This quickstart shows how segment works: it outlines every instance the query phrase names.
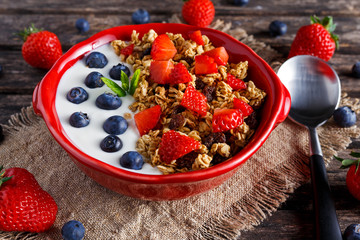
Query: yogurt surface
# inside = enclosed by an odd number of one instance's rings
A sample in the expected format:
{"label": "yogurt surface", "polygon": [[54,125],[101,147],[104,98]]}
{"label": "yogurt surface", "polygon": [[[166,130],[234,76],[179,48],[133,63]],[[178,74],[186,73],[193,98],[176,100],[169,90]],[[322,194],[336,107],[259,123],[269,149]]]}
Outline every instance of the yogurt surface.
{"label": "yogurt surface", "polygon": [[[96,71],[100,72],[103,76],[110,79],[109,72],[112,67],[121,62],[110,44],[106,44],[94,50],[102,53],[108,58],[108,64],[103,68],[88,68],[85,63],[86,55],[65,72],[59,83],[56,95],[55,105],[58,116],[64,130],[70,141],[79,149],[90,156],[110,165],[130,171],[145,174],[163,175],[157,168],[147,163],[144,164],[142,170],[134,170],[121,167],[119,161],[121,156],[128,151],[135,151],[136,143],[140,136],[137,129],[133,118],[134,114],[127,108],[134,102],[134,98],[130,95],[121,98],[122,104],[117,110],[104,110],[99,108],[95,105],[95,101],[98,96],[105,92],[113,92],[105,85],[99,88],[92,89],[87,87],[84,82],[87,75],[91,72]],[[130,114],[132,118],[127,120],[128,124],[128,129],[122,134],[117,136],[121,139],[123,146],[119,151],[112,153],[102,151],[100,147],[100,142],[108,135],[103,129],[103,124],[107,118],[116,115],[124,116],[125,113]],[[74,104],[67,100],[66,96],[69,90],[74,87],[82,87],[88,92],[89,97],[86,101],[79,104]],[[69,118],[72,113],[80,111],[87,114],[90,120],[89,126],[81,128],[76,128],[70,125]],[[129,68],[131,72],[129,79],[131,79],[133,73],[132,66],[125,63]],[[114,80],[118,84],[121,86],[121,81]]]}

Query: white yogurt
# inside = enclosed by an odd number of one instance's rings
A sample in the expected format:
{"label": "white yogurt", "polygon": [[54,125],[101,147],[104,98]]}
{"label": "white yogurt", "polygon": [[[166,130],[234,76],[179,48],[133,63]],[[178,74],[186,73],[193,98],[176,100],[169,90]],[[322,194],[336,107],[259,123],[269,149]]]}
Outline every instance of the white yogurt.
{"label": "white yogurt", "polygon": [[[90,156],[110,165],[127,170],[144,174],[152,174],[159,175],[163,174],[156,168],[146,162],[141,170],[134,170],[121,167],[119,163],[120,158],[126,151],[135,151],[136,143],[140,136],[133,119],[133,114],[128,107],[134,102],[134,98],[130,95],[126,95],[125,97],[121,97],[122,103],[121,107],[115,110],[104,110],[99,108],[95,105],[95,101],[98,96],[105,92],[113,92],[105,85],[99,88],[90,89],[84,83],[86,76],[93,71],[98,71],[105,77],[110,78],[109,72],[112,67],[120,62],[119,58],[115,53],[111,45],[107,44],[93,50],[102,53],[108,58],[108,63],[103,69],[93,68],[88,68],[85,64],[85,56],[81,59],[65,72],[60,81],[58,86],[55,103],[56,110],[60,121],[64,129],[66,134],[72,143],[79,149]],[[110,153],[102,151],[100,147],[100,142],[108,135],[103,129],[103,124],[108,117],[115,115],[124,116],[125,113],[130,113],[132,117],[128,122],[128,128],[124,134],[118,135],[124,145],[118,152]],[[82,87],[88,92],[89,98],[85,102],[78,104],[74,104],[67,100],[66,96],[69,90],[74,87]],[[89,126],[81,128],[75,128],[69,124],[69,118],[72,113],[80,111],[86,113],[90,120]],[[133,73],[132,66],[126,64],[131,71],[130,80]],[[115,81],[120,85],[121,81]]]}

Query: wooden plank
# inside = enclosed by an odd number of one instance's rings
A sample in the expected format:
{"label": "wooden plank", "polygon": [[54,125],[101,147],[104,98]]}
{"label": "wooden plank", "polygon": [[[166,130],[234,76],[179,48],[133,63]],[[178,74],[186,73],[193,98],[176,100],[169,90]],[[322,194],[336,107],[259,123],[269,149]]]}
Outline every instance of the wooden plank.
{"label": "wooden plank", "polygon": [[6,124],[8,121],[11,115],[15,114],[20,112],[23,107],[26,107],[31,105],[32,97],[32,95],[8,95],[0,94],[0,113],[1,111],[0,118],[0,124]]}

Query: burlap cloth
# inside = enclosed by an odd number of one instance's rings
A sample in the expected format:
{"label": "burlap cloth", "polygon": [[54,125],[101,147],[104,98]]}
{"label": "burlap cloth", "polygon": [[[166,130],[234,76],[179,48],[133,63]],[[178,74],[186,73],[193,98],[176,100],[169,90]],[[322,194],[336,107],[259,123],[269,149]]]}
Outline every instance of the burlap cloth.
{"label": "burlap cloth", "polygon": [[[115,193],[99,185],[78,169],[65,152],[51,136],[42,119],[34,114],[30,106],[18,114],[12,116],[7,125],[3,126],[6,140],[0,145],[0,163],[7,167],[24,167],[34,174],[41,186],[53,196],[58,205],[59,209],[56,221],[52,228],[46,233],[38,234],[0,232],[0,239],[61,239],[61,227],[67,221],[74,219],[81,221],[86,229],[85,239],[233,239],[240,237],[242,231],[249,230],[260,223],[277,209],[297,187],[309,181],[308,156],[308,134],[305,129],[288,120],[279,125],[271,134],[269,138],[256,154],[247,161],[233,177],[219,187],[200,195],[182,200],[157,202],[138,200]],[[331,121],[318,129],[325,159],[329,160],[338,151],[346,148],[353,138],[359,137],[360,131],[357,127],[339,128]],[[212,26],[232,35],[252,48],[275,68],[279,65],[277,53],[263,43],[257,41],[243,30],[217,20]],[[358,99],[353,99],[343,96],[341,105],[350,105],[358,112],[360,108]]]}

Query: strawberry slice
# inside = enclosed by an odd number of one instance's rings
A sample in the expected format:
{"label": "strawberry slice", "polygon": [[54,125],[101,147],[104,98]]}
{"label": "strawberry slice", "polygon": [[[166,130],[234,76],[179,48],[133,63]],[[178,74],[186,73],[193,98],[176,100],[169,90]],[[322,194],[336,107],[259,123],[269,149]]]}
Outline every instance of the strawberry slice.
{"label": "strawberry slice", "polygon": [[155,127],[159,121],[162,111],[160,105],[156,105],[152,107],[135,114],[134,117],[135,123],[140,134],[140,136],[142,136],[147,133],[151,130],[155,128]]}
{"label": "strawberry slice", "polygon": [[232,74],[228,73],[227,75],[227,79],[226,81],[229,86],[234,90],[239,90],[246,89],[247,87],[245,83],[245,82],[240,79],[238,79],[234,76]]}
{"label": "strawberry slice", "polygon": [[210,57],[206,55],[197,55],[199,56],[195,56],[195,74],[198,75],[209,74],[218,72],[217,65],[212,57]]}
{"label": "strawberry slice", "polygon": [[170,83],[174,84],[185,83],[192,81],[192,78],[186,67],[183,63],[179,63],[175,65],[170,75]]}
{"label": "strawberry slice", "polygon": [[237,98],[234,98],[233,103],[235,109],[239,109],[243,113],[243,117],[249,116],[253,111],[253,109],[249,104],[242,100]]}
{"label": "strawberry slice", "polygon": [[213,132],[223,132],[228,130],[233,129],[239,126],[243,123],[243,116],[242,112],[237,109],[215,109],[213,116],[212,123]]}
{"label": "strawberry slice", "polygon": [[203,46],[205,44],[200,30],[199,30],[189,33],[189,38],[193,41],[197,43],[198,45],[202,45]]}
{"label": "strawberry slice", "polygon": [[160,158],[163,162],[167,163],[171,163],[172,161],[177,159],[191,152],[200,148],[201,144],[200,142],[192,138],[175,131],[171,130],[163,134],[160,144],[159,151]]}
{"label": "strawberry slice", "polygon": [[134,48],[134,44],[130,44],[130,45],[126,47],[121,49],[120,52],[122,54],[126,56],[126,57],[132,54]]}
{"label": "strawberry slice", "polygon": [[150,79],[153,82],[161,84],[165,84],[169,83],[170,77],[170,75],[174,67],[173,63],[171,61],[167,60],[168,61],[152,61],[150,65],[149,72],[150,70]]}
{"label": "strawberry slice", "polygon": [[218,65],[226,65],[228,61],[229,57],[229,56],[225,48],[223,47],[219,47],[214,49],[213,49],[203,53],[203,55],[206,55],[213,58]]}
{"label": "strawberry slice", "polygon": [[193,111],[197,113],[202,117],[206,115],[207,111],[207,99],[202,93],[197,91],[192,85],[188,85],[186,89],[183,97],[180,103],[180,104],[188,109]]}
{"label": "strawberry slice", "polygon": [[177,51],[173,43],[168,36],[169,35],[163,34],[161,34],[155,39],[152,45],[151,52],[151,57],[155,60],[169,60],[173,58],[177,52]]}

